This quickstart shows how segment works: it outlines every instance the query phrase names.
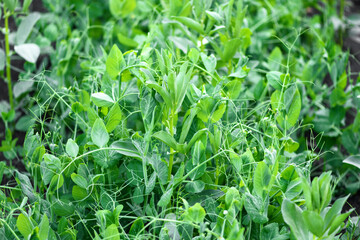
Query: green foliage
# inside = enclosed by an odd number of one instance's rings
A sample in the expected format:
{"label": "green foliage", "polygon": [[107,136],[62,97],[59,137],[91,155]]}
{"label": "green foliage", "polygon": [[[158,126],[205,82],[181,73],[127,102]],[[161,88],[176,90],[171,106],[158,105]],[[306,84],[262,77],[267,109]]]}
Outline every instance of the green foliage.
{"label": "green foliage", "polygon": [[[0,162],[0,236],[5,239],[158,239],[279,239],[355,239],[359,237],[358,222],[349,216],[353,211],[342,212],[348,198],[340,196],[358,191],[360,115],[352,110],[360,108],[360,86],[352,78],[349,52],[343,52],[341,29],[334,26],[338,17],[335,1],[266,1],[150,0],[68,1],[42,0],[49,13],[29,13],[31,1],[6,1],[1,6],[0,19],[4,19],[5,49],[0,49],[0,76],[6,79],[12,100],[0,102],[0,111],[5,127],[0,149],[7,161]],[[25,62],[15,85],[11,85],[11,72],[14,55],[20,56]],[[23,146],[16,140],[17,130],[26,132]],[[26,171],[15,169],[17,161],[22,161]],[[9,17],[18,27],[9,32]],[[342,27],[352,27],[342,18]]]}

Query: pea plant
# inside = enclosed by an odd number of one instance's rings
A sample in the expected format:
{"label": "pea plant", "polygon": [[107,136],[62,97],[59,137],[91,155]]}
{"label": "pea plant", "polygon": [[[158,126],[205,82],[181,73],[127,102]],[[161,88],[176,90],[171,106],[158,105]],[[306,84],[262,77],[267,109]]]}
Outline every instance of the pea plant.
{"label": "pea plant", "polygon": [[[26,172],[9,168],[3,161],[0,165],[0,237],[6,239],[170,239],[248,239],[271,240],[356,239],[360,237],[357,211],[347,203],[355,189],[338,190],[348,176],[354,183],[358,174],[358,112],[350,125],[344,122],[346,113],[352,114],[358,103],[357,83],[350,80],[351,71],[348,64],[350,53],[342,50],[343,41],[334,41],[336,30],[330,22],[329,17],[345,19],[335,11],[336,4],[331,1],[207,1],[110,0],[103,4],[84,6],[91,2],[43,0],[46,9],[67,20],[53,18],[52,28],[44,27],[48,37],[59,29],[66,29],[66,34],[56,33],[54,48],[49,53],[50,70],[29,73],[36,88],[33,94],[29,120],[21,155]],[[330,159],[340,149],[339,170]],[[36,23],[31,12],[21,21],[33,22],[28,34]],[[9,0],[1,6],[15,15],[15,7],[10,11]],[[328,73],[332,81],[327,87],[323,82]],[[39,23],[40,34],[49,18]],[[311,17],[306,16],[311,9],[320,13]],[[67,11],[78,12],[77,16],[69,17]],[[341,30],[341,39],[346,36],[345,28]]]}

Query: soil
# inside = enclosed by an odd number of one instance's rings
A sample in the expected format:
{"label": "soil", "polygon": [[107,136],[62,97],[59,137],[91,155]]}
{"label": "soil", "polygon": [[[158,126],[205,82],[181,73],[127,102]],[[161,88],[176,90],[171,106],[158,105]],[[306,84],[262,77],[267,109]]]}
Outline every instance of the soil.
{"label": "soil", "polygon": [[[0,101],[4,100],[8,102],[8,87],[5,79],[0,79]],[[41,0],[34,0],[29,7],[29,12],[46,12],[46,10],[43,6]],[[13,133],[13,139],[17,139],[17,145],[22,146],[24,141],[25,136],[25,132],[18,131],[14,130]],[[13,167],[19,171],[22,172],[26,171],[25,167],[21,159],[14,159],[12,162]],[[17,69],[23,69],[24,61],[17,59],[11,59],[11,66],[13,66]],[[5,136],[5,127],[4,122],[0,120],[0,141],[4,140]],[[13,86],[16,81],[17,81],[19,76],[19,72],[12,70],[11,73],[12,82]],[[9,18],[9,24],[10,32],[16,30],[16,25],[13,18]],[[5,49],[5,40],[4,35],[0,31],[0,48]],[[2,152],[0,152],[0,161],[6,161],[8,166],[10,162],[5,158]],[[4,176],[2,183],[7,183],[11,180]],[[0,22],[0,28],[4,27],[4,22]],[[23,112],[21,114],[18,119],[22,116]],[[17,109],[16,111],[22,111]]]}

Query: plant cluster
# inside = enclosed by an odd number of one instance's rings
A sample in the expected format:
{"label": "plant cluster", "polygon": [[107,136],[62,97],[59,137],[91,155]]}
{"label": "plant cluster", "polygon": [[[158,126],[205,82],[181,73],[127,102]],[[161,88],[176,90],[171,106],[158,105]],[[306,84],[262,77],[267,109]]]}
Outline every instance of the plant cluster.
{"label": "plant cluster", "polygon": [[[1,116],[7,131],[0,149],[9,163],[0,162],[0,217],[0,239],[105,239],[109,240],[130,239],[256,239],[263,240],[360,239],[359,224],[354,209],[343,210],[350,193],[355,193],[359,188],[360,146],[360,105],[360,84],[349,66],[350,52],[342,50],[343,39],[351,25],[344,15],[345,1],[340,1],[340,12],[336,1],[304,0],[110,0],[106,1],[42,0],[49,13],[28,12],[31,1],[4,0],[1,4],[4,23],[5,51],[0,49],[0,74],[6,79],[9,89],[9,103],[1,102]],[[11,61],[19,56],[26,61],[14,86],[11,79]],[[22,147],[12,135],[15,130],[27,132]],[[9,17],[18,25],[16,33],[9,32]],[[21,161],[26,169],[25,173],[13,167],[14,161]]]}

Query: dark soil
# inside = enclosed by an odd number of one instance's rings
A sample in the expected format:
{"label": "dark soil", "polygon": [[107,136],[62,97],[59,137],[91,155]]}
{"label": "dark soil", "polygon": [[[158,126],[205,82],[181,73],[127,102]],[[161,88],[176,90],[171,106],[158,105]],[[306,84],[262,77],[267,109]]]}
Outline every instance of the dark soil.
{"label": "dark soil", "polygon": [[[8,94],[8,87],[5,79],[0,79],[0,101],[4,100],[8,102],[9,97]],[[29,9],[30,12],[46,12],[46,10],[43,6],[41,0],[34,0],[30,6]],[[13,133],[13,139],[17,139],[17,145],[22,146],[24,141],[25,136],[25,132],[18,131],[14,130]],[[19,171],[26,171],[25,167],[21,159],[14,159],[12,162],[13,167]],[[24,61],[17,59],[11,59],[11,66],[17,69],[23,69]],[[0,121],[0,141],[4,140],[5,136],[5,126],[3,121]],[[13,85],[19,78],[19,72],[12,69],[11,73],[12,83]],[[10,32],[16,31],[16,25],[13,18],[9,18],[9,24]],[[0,31],[0,47],[5,50],[5,40],[4,35]],[[6,161],[8,166],[10,162],[5,158],[2,152],[0,152],[0,161]],[[7,179],[5,175],[2,183],[9,183],[10,179]],[[18,119],[24,114],[20,109],[16,109],[16,111],[20,111],[21,113]],[[0,22],[0,26],[4,28],[4,22]],[[14,122],[12,128],[17,122]]]}

